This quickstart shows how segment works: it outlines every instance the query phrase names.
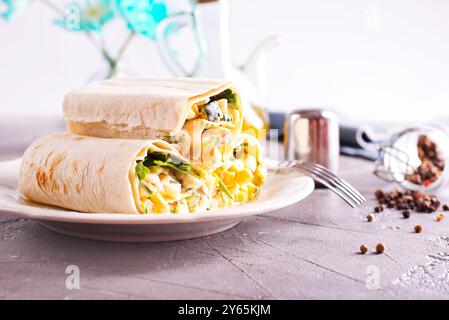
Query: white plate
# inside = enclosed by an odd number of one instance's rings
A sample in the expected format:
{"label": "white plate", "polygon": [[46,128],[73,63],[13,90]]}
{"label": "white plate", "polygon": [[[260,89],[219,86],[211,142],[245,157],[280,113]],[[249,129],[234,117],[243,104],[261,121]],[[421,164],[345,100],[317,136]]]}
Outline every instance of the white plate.
{"label": "white plate", "polygon": [[0,163],[0,211],[18,217],[36,220],[48,229],[65,234],[83,238],[113,241],[140,242],[165,241],[187,239],[204,236],[227,230],[238,224],[246,217],[271,211],[288,206],[303,199],[313,192],[314,186],[313,180],[295,171],[283,172],[270,170],[266,184],[255,201],[236,206],[205,212],[192,213],[187,215],[175,214],[155,214],[145,215],[101,213],[97,214],[75,212],[56,207],[42,205],[26,201],[20,197],[17,187],[20,163],[20,159]]}

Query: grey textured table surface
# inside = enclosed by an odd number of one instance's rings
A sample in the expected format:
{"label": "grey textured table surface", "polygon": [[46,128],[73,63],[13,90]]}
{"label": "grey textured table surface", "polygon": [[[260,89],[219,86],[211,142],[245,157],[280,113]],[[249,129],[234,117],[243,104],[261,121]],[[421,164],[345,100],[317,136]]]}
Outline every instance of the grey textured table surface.
{"label": "grey textured table surface", "polygon": [[[377,215],[374,222],[366,222],[366,216],[374,205],[373,190],[380,186],[389,188],[371,175],[372,163],[354,158],[342,158],[340,173],[370,199],[364,207],[353,210],[328,190],[317,190],[304,201],[283,209],[247,219],[231,230],[204,238],[174,242],[141,244],[99,242],[73,238],[48,231],[35,222],[6,216],[0,213],[0,298],[7,299],[25,298],[80,299],[152,298],[159,299],[325,299],[348,298],[360,299],[431,298],[449,298],[449,221],[437,223],[430,214],[415,214],[408,220],[402,219],[400,212],[386,211]],[[19,156],[30,138],[62,126],[51,122],[43,128],[31,130],[28,124],[21,122],[24,129],[21,135],[17,134],[20,125],[4,122],[0,127],[0,161]],[[66,289],[66,270],[68,265],[77,265],[80,271],[80,289]],[[386,245],[385,254],[357,254],[360,244],[367,244],[371,251],[378,241]],[[414,224],[423,224],[424,232],[420,234],[413,233]],[[442,199],[449,200],[449,194],[441,194]]]}

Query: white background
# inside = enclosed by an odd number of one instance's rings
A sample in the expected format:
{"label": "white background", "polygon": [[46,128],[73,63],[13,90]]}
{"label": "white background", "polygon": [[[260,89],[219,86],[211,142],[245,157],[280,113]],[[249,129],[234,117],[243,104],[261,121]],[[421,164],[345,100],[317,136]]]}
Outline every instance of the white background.
{"label": "white background", "polygon": [[[355,121],[374,120],[416,120],[449,112],[449,1],[443,0],[272,0],[232,0],[232,19],[233,54],[235,62],[242,63],[254,45],[265,36],[278,33],[282,38],[281,46],[269,53],[268,66],[271,110],[290,110],[300,106],[328,106],[336,109]],[[29,115],[46,114],[59,115],[62,98],[65,92],[85,82],[96,72],[102,69],[103,61],[83,35],[62,30],[51,22],[56,16],[38,3],[33,3],[22,15],[10,22],[0,21],[0,116],[25,114]],[[166,76],[170,75],[160,60],[154,42],[141,38],[133,42],[125,57],[123,69],[145,76]],[[113,32],[114,41],[118,42],[123,34]]]}

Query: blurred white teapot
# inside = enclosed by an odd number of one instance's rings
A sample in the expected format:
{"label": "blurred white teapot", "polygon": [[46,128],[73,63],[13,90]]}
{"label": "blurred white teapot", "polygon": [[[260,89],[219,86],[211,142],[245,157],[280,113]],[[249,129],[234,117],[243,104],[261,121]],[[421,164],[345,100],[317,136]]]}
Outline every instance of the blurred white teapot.
{"label": "blurred white teapot", "polygon": [[[232,80],[243,94],[246,126],[258,129],[267,128],[268,124],[261,108],[265,105],[267,96],[266,65],[266,50],[277,45],[278,37],[274,35],[263,40],[254,48],[245,64],[237,67],[232,61],[231,50],[229,6],[229,0],[198,0],[191,11],[182,12],[169,16],[159,23],[156,33],[156,38],[162,59],[173,74],[186,77],[221,78]],[[188,26],[192,28],[194,39],[193,43],[197,48],[198,55],[191,70],[187,70],[180,61],[182,57],[175,54],[170,45],[169,38],[170,30],[183,28]]]}

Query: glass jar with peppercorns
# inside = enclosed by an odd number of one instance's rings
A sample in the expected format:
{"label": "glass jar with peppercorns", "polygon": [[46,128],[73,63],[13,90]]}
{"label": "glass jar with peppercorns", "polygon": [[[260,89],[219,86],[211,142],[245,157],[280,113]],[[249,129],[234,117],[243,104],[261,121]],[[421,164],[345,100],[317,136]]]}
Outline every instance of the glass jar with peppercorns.
{"label": "glass jar with peppercorns", "polygon": [[[447,183],[449,175],[449,121],[447,118],[431,122],[430,124],[407,128],[399,131],[393,134],[387,139],[381,142],[374,144],[378,154],[374,174],[379,177],[387,181],[399,183],[402,187],[410,190],[421,191],[435,189]],[[371,144],[370,149],[373,149],[373,144]]]}

